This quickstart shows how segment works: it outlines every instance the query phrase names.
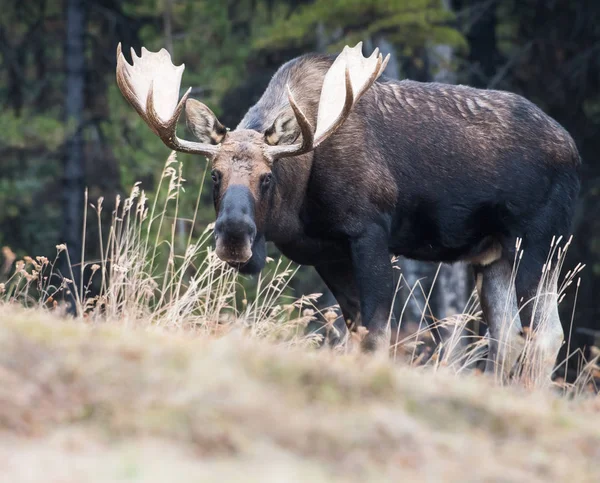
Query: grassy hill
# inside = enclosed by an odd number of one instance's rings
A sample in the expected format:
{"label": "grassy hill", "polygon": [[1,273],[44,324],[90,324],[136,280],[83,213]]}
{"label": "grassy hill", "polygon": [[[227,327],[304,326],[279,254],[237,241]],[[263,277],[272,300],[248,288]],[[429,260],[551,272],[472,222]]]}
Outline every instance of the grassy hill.
{"label": "grassy hill", "polygon": [[219,338],[193,329],[158,329],[143,322],[91,324],[64,320],[47,312],[0,305],[0,472],[3,481],[88,482],[241,481],[245,482],[366,481],[600,481],[600,399],[581,396],[572,400],[549,393],[497,387],[482,375],[457,376],[441,369],[417,368],[379,359],[267,342],[233,331]]}

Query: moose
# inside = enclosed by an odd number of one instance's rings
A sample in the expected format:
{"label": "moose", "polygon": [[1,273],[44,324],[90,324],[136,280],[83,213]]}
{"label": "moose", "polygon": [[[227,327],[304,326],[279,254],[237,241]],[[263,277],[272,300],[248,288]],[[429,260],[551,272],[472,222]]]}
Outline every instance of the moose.
{"label": "moose", "polygon": [[[274,75],[264,93],[232,132],[222,125],[207,106],[189,97],[190,89],[178,100],[184,65],[174,66],[166,49],[155,53],[142,48],[139,58],[132,48],[132,65],[126,61],[119,45],[117,51],[117,82],[122,94],[158,137],[172,150],[206,156],[211,164],[216,221],[214,229],[217,256],[247,275],[261,272],[266,260],[266,241],[270,241],[290,260],[314,267],[337,300],[344,318],[368,329],[361,346],[367,351],[390,347],[389,315],[394,293],[392,255],[433,262],[467,262],[473,267],[483,315],[488,325],[489,351],[485,370],[508,378],[522,351],[523,326],[545,327],[532,339],[544,374],[549,378],[564,338],[558,311],[556,277],[542,277],[554,237],[568,236],[579,187],[580,156],[572,138],[560,124],[522,96],[507,92],[381,77],[388,60],[376,51],[364,58],[361,43],[353,48],[346,47],[337,57],[311,53],[285,63]],[[176,134],[177,121],[185,108],[188,129],[198,141],[181,140]],[[522,255],[516,274],[513,266],[520,239]],[[541,283],[546,283],[541,300],[531,304]]]}

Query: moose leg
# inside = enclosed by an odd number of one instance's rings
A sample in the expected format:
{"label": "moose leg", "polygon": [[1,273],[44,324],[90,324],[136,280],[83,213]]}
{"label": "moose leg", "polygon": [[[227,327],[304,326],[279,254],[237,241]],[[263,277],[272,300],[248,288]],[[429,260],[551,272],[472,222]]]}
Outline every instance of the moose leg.
{"label": "moose leg", "polygon": [[549,383],[557,357],[563,342],[564,334],[559,316],[557,286],[558,273],[554,270],[543,272],[545,263],[541,262],[542,255],[535,257],[532,250],[526,250],[516,279],[516,289],[521,309],[521,319],[524,325],[529,326],[531,330],[531,344],[528,345],[524,359],[523,375],[529,380],[534,382]]}
{"label": "moose leg", "polygon": [[358,290],[354,278],[354,274],[349,262],[336,262],[316,266],[316,270],[332,293],[339,305],[346,324],[360,325],[360,307]]}
{"label": "moose leg", "polygon": [[351,240],[351,252],[352,264],[359,295],[362,323],[368,331],[363,343],[363,349],[369,351],[381,350],[387,353],[390,343],[390,333],[388,322],[394,294],[393,271],[389,254],[386,233],[383,227],[377,224],[372,224],[361,236]]}
{"label": "moose leg", "polygon": [[340,307],[342,313],[343,323],[338,319],[335,323],[337,330],[342,334],[346,334],[348,328],[360,325],[360,309],[359,296],[350,262],[348,260],[344,262],[335,262],[319,265],[315,267],[324,282],[332,293]]}
{"label": "moose leg", "polygon": [[514,286],[512,282],[512,264],[506,260],[501,259],[487,266],[474,266],[477,280],[477,287],[484,318],[489,326],[489,353],[485,371],[490,374],[495,374],[502,382],[507,380],[523,348],[522,330]]}

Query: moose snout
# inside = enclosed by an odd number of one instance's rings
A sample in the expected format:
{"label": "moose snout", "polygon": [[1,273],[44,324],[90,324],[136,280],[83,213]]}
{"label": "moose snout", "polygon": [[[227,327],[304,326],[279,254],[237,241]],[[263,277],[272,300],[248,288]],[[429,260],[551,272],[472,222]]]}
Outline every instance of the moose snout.
{"label": "moose snout", "polygon": [[257,230],[254,220],[254,201],[248,189],[242,186],[232,186],[226,192],[222,200],[214,231],[216,242],[216,254],[222,260],[232,264],[246,263],[252,257],[252,245],[256,236]]}
{"label": "moose snout", "polygon": [[217,222],[215,226],[216,249],[216,253],[219,258],[229,263],[245,263],[252,257],[252,244],[256,235],[256,227],[252,219],[247,216],[242,216],[237,218],[228,217]]}

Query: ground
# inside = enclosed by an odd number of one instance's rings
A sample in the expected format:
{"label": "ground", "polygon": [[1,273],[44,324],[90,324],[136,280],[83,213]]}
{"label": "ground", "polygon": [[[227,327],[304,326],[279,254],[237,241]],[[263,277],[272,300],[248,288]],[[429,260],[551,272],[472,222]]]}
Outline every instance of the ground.
{"label": "ground", "polygon": [[0,476],[4,482],[88,482],[241,481],[245,482],[408,481],[561,481],[600,482],[600,400],[596,397],[564,398],[557,393],[496,386],[484,375],[457,376],[441,369],[410,367],[378,358],[337,353],[261,341],[234,330],[219,338],[189,329],[163,330],[140,323],[91,323],[63,319],[42,311],[17,309],[0,305]]}

